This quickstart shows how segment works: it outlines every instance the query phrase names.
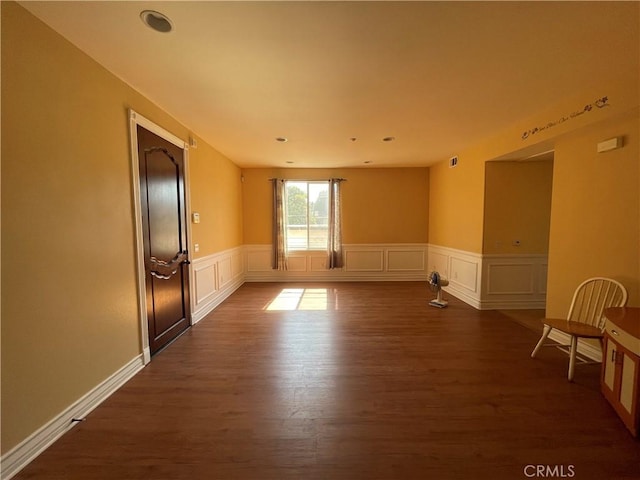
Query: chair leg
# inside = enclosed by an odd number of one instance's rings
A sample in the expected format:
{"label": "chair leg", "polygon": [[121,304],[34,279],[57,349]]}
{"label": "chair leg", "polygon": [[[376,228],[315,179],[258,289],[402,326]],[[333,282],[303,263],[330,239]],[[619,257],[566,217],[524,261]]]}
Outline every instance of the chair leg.
{"label": "chair leg", "polygon": [[571,344],[569,364],[568,379],[569,381],[573,381],[575,366],[577,347],[577,337],[573,335],[571,337]]}
{"label": "chair leg", "polygon": [[540,339],[531,354],[531,358],[534,358],[550,333],[552,329],[552,327],[548,325],[545,324],[544,327],[542,335]]}

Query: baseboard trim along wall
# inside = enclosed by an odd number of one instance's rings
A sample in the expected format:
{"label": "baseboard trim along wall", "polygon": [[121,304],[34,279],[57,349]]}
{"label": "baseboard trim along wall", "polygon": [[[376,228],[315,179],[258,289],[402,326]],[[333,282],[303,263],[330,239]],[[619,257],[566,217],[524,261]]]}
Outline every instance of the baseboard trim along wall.
{"label": "baseboard trim along wall", "polygon": [[141,354],[133,359],[70,406],[19,444],[2,456],[1,463],[2,480],[8,480],[14,476],[65,433],[78,423],[72,420],[84,418],[144,367],[143,355]]}
{"label": "baseboard trim along wall", "polygon": [[272,245],[245,245],[245,281],[250,282],[307,281],[426,281],[429,273],[427,266],[427,244],[345,244],[343,248],[344,256],[344,268],[330,270],[326,268],[326,255],[325,251],[291,252],[288,259],[288,267],[287,271],[273,270],[271,266]]}

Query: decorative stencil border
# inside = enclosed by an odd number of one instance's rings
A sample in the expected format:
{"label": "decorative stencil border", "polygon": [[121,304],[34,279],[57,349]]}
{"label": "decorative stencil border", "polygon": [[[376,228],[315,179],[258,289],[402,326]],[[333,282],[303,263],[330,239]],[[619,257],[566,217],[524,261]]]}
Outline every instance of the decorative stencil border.
{"label": "decorative stencil border", "polygon": [[548,122],[546,125],[535,127],[522,133],[521,139],[525,140],[531,136],[554,127],[563,123],[592,111],[595,108],[600,109],[609,106],[608,97],[606,96],[596,100],[592,103],[585,105],[583,109],[574,111],[567,116],[564,116],[555,121]]}

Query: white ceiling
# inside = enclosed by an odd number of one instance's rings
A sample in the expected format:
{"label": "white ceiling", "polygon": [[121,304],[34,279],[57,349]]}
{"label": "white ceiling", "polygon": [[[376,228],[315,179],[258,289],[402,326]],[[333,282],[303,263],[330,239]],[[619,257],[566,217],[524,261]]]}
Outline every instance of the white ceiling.
{"label": "white ceiling", "polygon": [[[619,76],[638,75],[638,8],[633,3],[589,2],[235,2],[186,1],[52,2],[19,2],[123,80],[152,100],[241,167],[274,166],[311,167],[362,166],[366,160],[373,166],[424,166],[446,158],[576,91]],[[145,9],[159,10],[172,20],[175,31],[165,34],[154,32],[143,24],[138,14]],[[394,142],[382,142],[387,135],[397,137]],[[290,139],[285,144],[274,141],[281,136]]]}

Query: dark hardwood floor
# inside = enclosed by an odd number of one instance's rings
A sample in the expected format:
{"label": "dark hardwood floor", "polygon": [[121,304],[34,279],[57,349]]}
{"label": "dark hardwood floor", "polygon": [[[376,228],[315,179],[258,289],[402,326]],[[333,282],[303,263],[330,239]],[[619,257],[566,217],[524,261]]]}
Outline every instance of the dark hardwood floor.
{"label": "dark hardwood floor", "polygon": [[58,480],[187,479],[512,479],[541,478],[533,466],[542,465],[549,478],[604,479],[640,478],[640,442],[632,438],[599,391],[599,365],[579,365],[573,384],[566,381],[567,357],[555,348],[546,349],[534,360],[529,357],[539,335],[496,311],[478,311],[445,294],[451,306],[441,310],[426,305],[433,295],[423,283],[381,283],[283,284],[246,284],[206,318],[154,358],[148,366],[14,478]]}

